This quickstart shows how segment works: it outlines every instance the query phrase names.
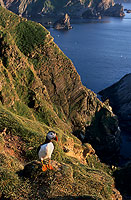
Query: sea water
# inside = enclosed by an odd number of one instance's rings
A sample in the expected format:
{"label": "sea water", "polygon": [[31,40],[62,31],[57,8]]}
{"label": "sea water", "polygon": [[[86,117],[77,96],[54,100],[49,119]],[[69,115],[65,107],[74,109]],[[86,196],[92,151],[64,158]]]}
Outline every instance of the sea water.
{"label": "sea water", "polygon": [[[81,78],[83,84],[88,88],[92,90],[96,93],[105,88],[111,85],[117,81],[121,78],[126,74],[131,72],[131,14],[126,14],[124,18],[114,17],[116,18],[106,17],[101,20],[90,20],[80,21],[76,20],[76,23],[71,24],[73,27],[73,29],[68,31],[61,31],[50,29],[49,30],[55,41],[65,54],[71,59],[75,66]],[[131,9],[131,4],[124,4],[125,8]]]}

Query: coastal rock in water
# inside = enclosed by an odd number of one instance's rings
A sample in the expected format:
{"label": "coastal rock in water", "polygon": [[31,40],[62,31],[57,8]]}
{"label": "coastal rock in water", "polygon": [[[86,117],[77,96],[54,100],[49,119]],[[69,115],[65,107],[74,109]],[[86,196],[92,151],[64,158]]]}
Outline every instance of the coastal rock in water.
{"label": "coastal rock in water", "polygon": [[109,99],[110,103],[111,107],[112,105],[113,110],[117,115],[120,121],[120,124],[121,128],[122,128],[128,132],[131,132],[131,73],[126,75],[121,79],[121,80],[109,87],[99,92],[99,93],[102,97],[102,101],[103,100]]}
{"label": "coastal rock in water", "polygon": [[96,10],[90,8],[82,14],[82,17],[86,19],[86,18],[89,19],[97,18],[101,18],[101,16],[99,12],[97,14]]}
{"label": "coastal rock in water", "polygon": [[64,18],[62,18],[54,23],[54,27],[55,29],[59,29],[59,30],[63,29],[67,30],[72,29],[71,25],[70,24],[70,18],[68,14],[65,14]]}
{"label": "coastal rock in water", "polygon": [[105,11],[105,15],[108,16],[117,17],[121,17],[125,16],[123,6],[120,4],[114,4],[116,5],[112,6]]}
{"label": "coastal rock in water", "polygon": [[127,13],[131,13],[131,12],[130,8],[128,11],[127,9]]}

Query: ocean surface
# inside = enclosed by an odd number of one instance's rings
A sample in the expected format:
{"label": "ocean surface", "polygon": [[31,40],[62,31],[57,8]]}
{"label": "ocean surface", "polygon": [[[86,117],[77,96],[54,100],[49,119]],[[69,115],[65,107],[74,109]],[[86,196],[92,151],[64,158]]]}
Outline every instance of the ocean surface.
{"label": "ocean surface", "polygon": [[[54,38],[54,40],[66,55],[71,59],[75,66],[81,78],[83,84],[88,88],[92,90],[96,93],[105,88],[111,85],[117,81],[121,78],[126,74],[131,72],[131,14],[126,14],[125,18],[116,18],[106,17],[101,20],[93,20],[77,21],[72,23],[73,29],[68,31],[64,31],[54,30],[53,28],[49,30]],[[125,8],[131,9],[131,4],[125,2],[124,7]]]}
{"label": "ocean surface", "polygon": [[[52,28],[49,30],[54,38],[54,40],[57,44],[67,56],[71,59],[75,66],[81,78],[83,85],[90,89],[96,93],[105,88],[111,85],[122,78],[126,74],[131,72],[131,14],[125,13],[125,17],[119,18],[106,17],[101,20],[87,20],[79,21],[77,20],[72,22],[73,29],[68,31],[59,31]],[[131,158],[131,136],[125,133],[122,133],[122,138],[121,153],[124,157]],[[124,3],[123,6],[127,9],[131,9],[131,3]]]}

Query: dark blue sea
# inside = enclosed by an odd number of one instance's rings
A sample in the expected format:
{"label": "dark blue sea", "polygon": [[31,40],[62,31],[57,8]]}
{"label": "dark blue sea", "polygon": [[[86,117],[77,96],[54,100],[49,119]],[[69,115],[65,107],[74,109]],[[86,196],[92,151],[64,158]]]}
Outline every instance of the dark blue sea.
{"label": "dark blue sea", "polygon": [[[73,29],[68,31],[62,31],[54,30],[53,28],[49,30],[54,38],[54,40],[66,55],[71,59],[75,66],[81,78],[83,84],[88,88],[97,93],[101,90],[111,85],[122,78],[126,74],[131,72],[131,14],[125,13],[125,17],[121,18],[116,18],[106,17],[101,20],[93,20],[79,21],[77,20],[72,22]],[[122,136],[122,141],[121,152],[124,156],[131,157],[131,139],[125,132]],[[124,8],[131,9],[131,3],[124,3]]]}
{"label": "dark blue sea", "polygon": [[[85,21],[80,21],[76,20],[77,22],[72,23],[73,29],[68,31],[61,31],[50,29],[49,30],[55,41],[62,50],[73,62],[78,72],[81,77],[82,83],[88,88],[92,90],[97,93],[99,91],[111,85],[117,81],[123,76],[131,71],[131,14],[126,14],[125,18],[112,18],[107,17],[101,20]],[[124,4],[125,8],[131,8],[131,4]]]}

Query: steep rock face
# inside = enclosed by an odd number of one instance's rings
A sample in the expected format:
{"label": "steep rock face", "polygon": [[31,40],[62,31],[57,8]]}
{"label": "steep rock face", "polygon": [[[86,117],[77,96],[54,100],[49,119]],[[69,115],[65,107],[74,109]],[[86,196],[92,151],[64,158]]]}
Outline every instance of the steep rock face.
{"label": "steep rock face", "polygon": [[[118,6],[114,6],[114,1],[112,0],[96,0],[98,1],[92,0],[91,1],[85,0],[75,0],[71,1],[63,0],[61,2],[53,0],[53,1],[48,0],[40,1],[39,0],[35,1],[33,0],[29,1],[25,0],[21,1],[11,0],[13,1],[4,1],[6,7],[12,11],[20,15],[27,16],[34,16],[40,14],[51,16],[60,16],[67,13],[72,17],[81,17],[83,16],[87,18],[92,18],[97,17],[100,15],[104,15],[106,10],[110,8],[111,6],[111,10],[110,10],[105,14],[111,16],[112,12],[114,17],[115,16],[116,16],[114,13],[117,12],[117,16],[121,16],[121,15],[124,16],[124,11],[123,13],[121,9],[118,9]],[[120,14],[119,12],[120,10]]]}
{"label": "steep rock face", "polygon": [[[111,164],[112,163],[116,163],[119,161],[119,157],[118,157],[120,149],[120,130],[118,127],[118,121],[115,115],[111,112],[103,107],[103,108],[100,109],[100,111],[96,113],[95,117],[90,126],[86,128],[85,141],[87,141],[92,144],[93,148],[95,148],[97,154],[103,161]],[[109,144],[111,145],[106,145]],[[115,141],[114,139],[115,137]]]}
{"label": "steep rock face", "polygon": [[120,120],[120,126],[125,130],[128,132],[131,132],[131,74],[127,74],[119,81],[113,85],[108,88],[105,89],[98,93],[101,95],[102,95],[103,100],[109,99],[110,103],[111,107],[112,105],[113,110],[118,116]]}
{"label": "steep rock face", "polygon": [[[3,15],[3,19],[6,17],[11,19],[11,21],[1,21],[1,83],[1,100],[3,104],[15,110],[17,102],[20,100],[35,111],[41,119],[47,120],[48,116],[52,117],[51,124],[58,124],[56,119],[59,117],[63,124],[68,120],[71,127],[75,129],[83,129],[88,121],[90,122],[96,111],[101,108],[102,104],[93,92],[85,88],[82,84],[79,76],[71,61],[67,58],[54,42],[48,31],[43,28],[42,26],[18,17],[7,11],[1,8],[1,15]],[[48,108],[52,111],[47,117],[46,110]],[[10,82],[10,87],[7,80],[8,78]],[[37,38],[37,34],[42,35]],[[6,89],[4,88],[9,88],[8,93]],[[7,97],[10,93],[10,98]],[[6,31],[10,31],[10,33]]]}

